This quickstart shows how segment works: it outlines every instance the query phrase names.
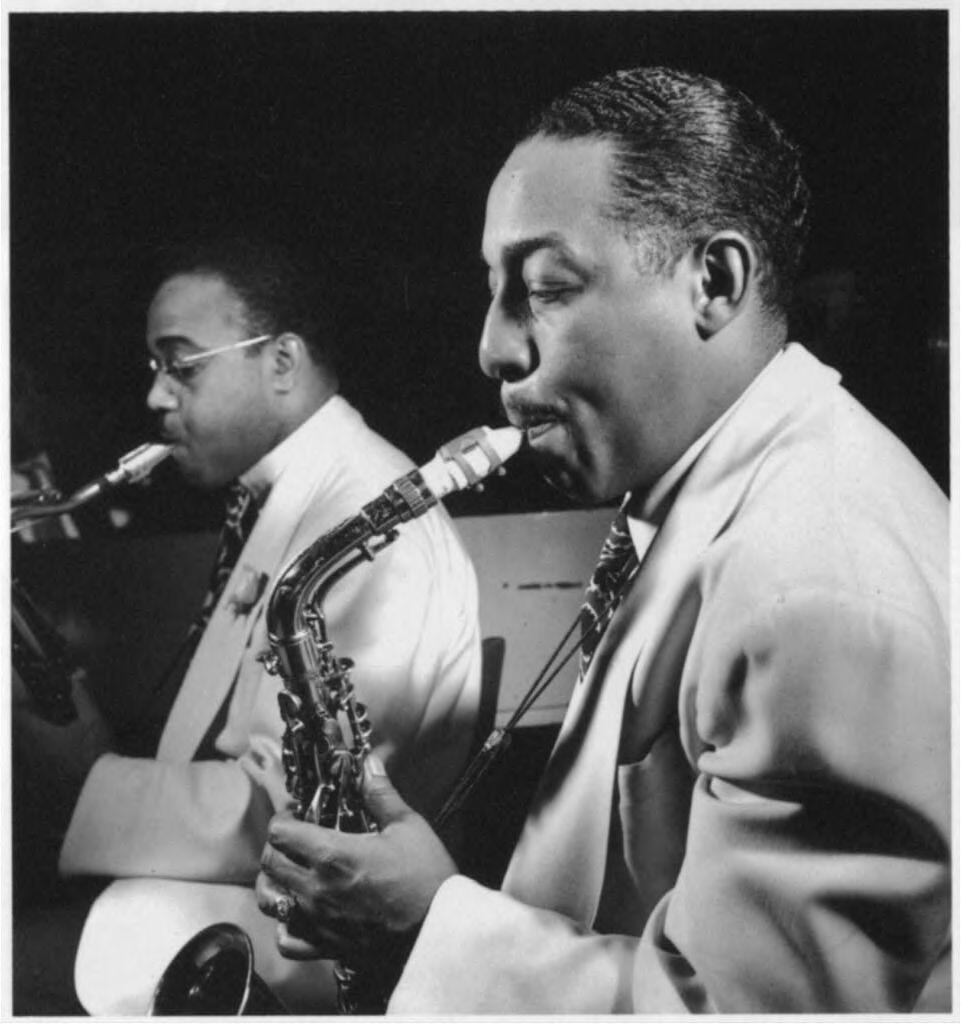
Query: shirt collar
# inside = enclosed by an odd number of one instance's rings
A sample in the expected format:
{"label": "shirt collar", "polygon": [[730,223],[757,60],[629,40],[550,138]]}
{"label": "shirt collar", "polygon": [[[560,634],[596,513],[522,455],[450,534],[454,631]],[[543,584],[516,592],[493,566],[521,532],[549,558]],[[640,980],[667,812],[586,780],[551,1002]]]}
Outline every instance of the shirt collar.
{"label": "shirt collar", "polygon": [[305,451],[330,429],[334,429],[347,414],[350,408],[345,400],[338,395],[332,395],[324,404],[257,462],[240,476],[239,481],[253,493],[258,505],[262,507],[272,489],[285,470],[300,459]]}
{"label": "shirt collar", "polygon": [[748,396],[767,377],[785,350],[779,349],[739,396],[685,451],[680,457],[646,492],[635,494],[628,492],[622,505],[628,516],[628,525],[636,546],[648,544],[652,530],[663,520],[684,477],[710,442]]}

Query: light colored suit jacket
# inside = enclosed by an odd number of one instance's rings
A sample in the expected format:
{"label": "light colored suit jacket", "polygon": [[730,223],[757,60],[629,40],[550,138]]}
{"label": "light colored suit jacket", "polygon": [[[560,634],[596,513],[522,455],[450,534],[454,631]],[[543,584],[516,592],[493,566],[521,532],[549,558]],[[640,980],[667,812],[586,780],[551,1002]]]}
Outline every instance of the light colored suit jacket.
{"label": "light colored suit jacket", "polygon": [[838,385],[838,377],[798,346],[791,346],[757,378],[687,470],[667,508],[645,510],[662,521],[642,567],[576,692],[500,893],[457,876],[440,887],[391,1003],[392,1013],[490,1013],[877,1012],[910,1009],[950,936],[950,653],[947,501],[905,448]]}
{"label": "light colored suit jacket", "polygon": [[[270,816],[288,803],[280,752],[279,678],[268,675],[257,657],[268,648],[264,612],[273,581],[289,560],[412,468],[410,461],[371,430],[343,398],[335,396],[267,458],[268,498],[199,645],[167,721],[155,760],[106,755],[96,763],[84,785],[61,851],[60,866],[65,874],[96,874],[149,881],[146,887],[118,882],[95,907],[88,920],[77,964],[78,991],[91,1013],[142,1013],[147,1005],[114,1000],[121,973],[115,957],[125,957],[127,978],[155,970],[135,941],[138,930],[154,946],[162,937],[161,917],[143,918],[143,907],[169,905],[161,916],[177,939],[167,941],[172,956],[186,928],[254,914],[264,941],[254,943],[275,957],[272,922],[257,913],[252,890]],[[374,744],[411,802],[425,812],[437,806],[462,767],[473,730],[479,696],[480,651],[475,572],[444,511],[438,508],[401,527],[398,541],[336,583],[324,603],[326,623],[336,654],[354,659],[353,679],[359,698],[368,705]],[[228,703],[226,722],[215,743],[222,760],[197,762],[190,760],[225,699]],[[102,969],[103,945],[115,949],[112,992],[104,995],[84,980]]]}

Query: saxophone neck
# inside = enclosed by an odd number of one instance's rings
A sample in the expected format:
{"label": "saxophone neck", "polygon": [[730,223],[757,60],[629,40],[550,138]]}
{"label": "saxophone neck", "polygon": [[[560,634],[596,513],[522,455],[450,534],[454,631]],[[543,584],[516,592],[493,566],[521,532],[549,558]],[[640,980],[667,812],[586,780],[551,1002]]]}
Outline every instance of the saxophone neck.
{"label": "saxophone neck", "polygon": [[318,609],[318,596],[322,597],[334,582],[361,561],[368,559],[394,539],[396,526],[424,514],[448,494],[476,486],[516,453],[523,444],[523,433],[514,427],[493,428],[482,427],[469,431],[440,448],[429,462],[397,479],[353,517],[346,520],[318,539],[290,563],[280,576],[271,596],[267,619],[269,636],[281,640],[289,636],[300,636],[303,630],[303,608],[312,606],[323,628],[322,615]]}
{"label": "saxophone neck", "polygon": [[11,516],[12,526],[25,521],[67,514],[87,504],[119,486],[143,481],[173,452],[173,445],[146,443],[122,456],[116,467],[79,488],[67,498],[53,488],[32,492],[36,500],[32,502],[14,499]]}
{"label": "saxophone neck", "polygon": [[358,513],[323,535],[293,560],[281,574],[271,596],[267,617],[269,635],[276,638],[299,634],[303,628],[303,610],[310,607],[319,627],[323,631],[322,601],[333,584],[362,561],[373,559],[376,553],[395,540],[397,526],[427,511],[438,500],[424,484],[419,471],[415,471],[396,481]]}

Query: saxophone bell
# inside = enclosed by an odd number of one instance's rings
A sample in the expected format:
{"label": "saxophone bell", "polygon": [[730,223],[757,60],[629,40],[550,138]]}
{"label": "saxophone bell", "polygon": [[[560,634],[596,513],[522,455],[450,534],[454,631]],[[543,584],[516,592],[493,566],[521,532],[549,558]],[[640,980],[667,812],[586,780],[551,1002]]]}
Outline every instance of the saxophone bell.
{"label": "saxophone bell", "polygon": [[155,990],[148,1012],[150,1016],[259,1015],[286,1014],[288,1010],[253,969],[253,951],[250,939],[242,929],[231,923],[223,922],[204,929],[192,938],[178,953],[166,970]]}

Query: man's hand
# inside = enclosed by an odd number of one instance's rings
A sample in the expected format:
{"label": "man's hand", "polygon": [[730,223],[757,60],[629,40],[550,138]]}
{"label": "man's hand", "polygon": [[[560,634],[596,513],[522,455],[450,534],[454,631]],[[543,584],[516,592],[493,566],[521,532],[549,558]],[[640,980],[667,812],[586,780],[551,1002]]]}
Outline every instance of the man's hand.
{"label": "man's hand", "polygon": [[357,960],[412,936],[423,920],[440,884],[458,871],[440,839],[433,833],[426,821],[407,806],[391,784],[380,760],[372,756],[365,763],[364,792],[367,807],[381,831],[361,834],[342,833],[280,815],[272,819],[255,889],[261,911],[276,918],[278,897],[294,897],[297,907],[286,922],[278,927],[278,947],[282,955],[294,959],[323,958]]}

